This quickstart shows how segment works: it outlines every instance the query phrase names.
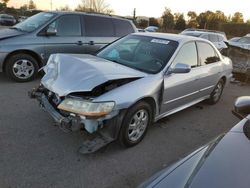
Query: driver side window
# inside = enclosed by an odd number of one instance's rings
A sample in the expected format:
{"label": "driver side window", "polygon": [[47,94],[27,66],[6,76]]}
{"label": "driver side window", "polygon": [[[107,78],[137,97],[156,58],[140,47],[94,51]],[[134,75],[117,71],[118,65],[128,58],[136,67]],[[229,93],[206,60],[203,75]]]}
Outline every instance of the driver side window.
{"label": "driver side window", "polygon": [[195,42],[189,42],[191,43],[184,44],[179,51],[172,64],[172,68],[173,67],[178,63],[186,64],[191,66],[191,68],[197,67],[198,66],[197,55],[197,51]]}
{"label": "driver side window", "polygon": [[65,15],[60,17],[49,25],[49,28],[54,29],[57,31],[56,37],[57,36],[81,36],[81,27],[80,16],[78,15]]}

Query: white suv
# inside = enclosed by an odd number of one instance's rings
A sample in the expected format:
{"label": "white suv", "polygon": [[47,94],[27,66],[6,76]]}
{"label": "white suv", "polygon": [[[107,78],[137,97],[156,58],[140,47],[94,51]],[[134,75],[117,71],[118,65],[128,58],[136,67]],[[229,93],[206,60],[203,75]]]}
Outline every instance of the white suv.
{"label": "white suv", "polygon": [[227,39],[225,33],[217,31],[206,30],[198,29],[187,29],[183,31],[179,34],[185,35],[198,37],[206,39],[212,42],[216,47],[219,51],[220,51],[225,48],[227,48]]}

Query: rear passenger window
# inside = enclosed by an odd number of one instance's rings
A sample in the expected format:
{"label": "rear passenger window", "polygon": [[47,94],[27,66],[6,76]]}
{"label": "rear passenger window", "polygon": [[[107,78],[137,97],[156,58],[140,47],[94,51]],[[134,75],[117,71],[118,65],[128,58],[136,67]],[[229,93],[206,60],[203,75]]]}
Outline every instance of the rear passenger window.
{"label": "rear passenger window", "polygon": [[113,37],[115,36],[114,31],[114,27],[111,18],[109,18],[98,16],[90,16],[86,15],[84,16],[85,24],[85,28],[86,36],[93,37]]}
{"label": "rear passenger window", "polygon": [[81,36],[81,27],[80,16],[76,15],[65,15],[60,17],[55,21],[49,25],[49,29],[50,28],[56,29],[57,33],[56,35],[59,36]]}
{"label": "rear passenger window", "polygon": [[209,40],[212,42],[218,42],[218,36],[213,34],[209,34]]}
{"label": "rear passenger window", "polygon": [[197,67],[198,66],[197,57],[197,53],[196,46],[194,42],[189,42],[191,43],[184,44],[178,53],[173,63],[173,67],[174,66],[178,63],[180,63],[187,64],[191,66],[191,68]]}
{"label": "rear passenger window", "polygon": [[204,42],[197,42],[199,57],[200,57],[201,65],[205,65],[213,63],[220,61],[220,59],[218,55],[215,51],[213,47],[210,45]]}
{"label": "rear passenger window", "polygon": [[116,35],[117,37],[121,37],[134,32],[134,30],[132,26],[129,22],[129,21],[126,20],[114,19],[113,20],[115,28]]}

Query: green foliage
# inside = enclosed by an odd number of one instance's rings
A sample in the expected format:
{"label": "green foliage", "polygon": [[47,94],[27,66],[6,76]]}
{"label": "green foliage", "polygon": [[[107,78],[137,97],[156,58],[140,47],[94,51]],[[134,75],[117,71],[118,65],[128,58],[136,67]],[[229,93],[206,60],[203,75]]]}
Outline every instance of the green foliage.
{"label": "green foliage", "polygon": [[150,17],[149,20],[149,25],[151,26],[155,26],[159,27],[159,24],[157,19],[153,17]]}
{"label": "green foliage", "polygon": [[163,23],[162,24],[163,28],[167,30],[168,29],[173,29],[175,25],[174,20],[174,16],[171,12],[171,10],[165,7],[165,10],[162,16]]}
{"label": "green foliage", "polygon": [[220,30],[225,32],[227,35],[234,36],[243,36],[249,33],[250,33],[250,24],[244,23],[225,23],[220,26]]}
{"label": "green foliage", "polygon": [[234,23],[244,23],[244,21],[243,14],[239,12],[235,12],[233,16],[232,17],[231,21]]}
{"label": "green foliage", "polygon": [[140,28],[145,28],[149,25],[149,21],[144,19],[141,19],[137,21],[137,26]]}
{"label": "green foliage", "polygon": [[6,4],[4,3],[0,3],[0,11],[2,11],[6,9]]}
{"label": "green foliage", "polygon": [[28,9],[32,10],[36,9],[36,5],[33,0],[30,0],[28,5]]}
{"label": "green foliage", "polygon": [[175,16],[175,29],[178,30],[184,30],[186,27],[186,22],[184,18],[184,15],[179,13],[176,13]]}

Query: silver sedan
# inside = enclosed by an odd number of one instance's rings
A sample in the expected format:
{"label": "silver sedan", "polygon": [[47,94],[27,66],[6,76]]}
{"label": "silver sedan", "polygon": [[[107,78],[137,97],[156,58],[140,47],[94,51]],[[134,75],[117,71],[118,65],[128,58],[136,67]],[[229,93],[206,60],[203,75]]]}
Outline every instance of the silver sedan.
{"label": "silver sedan", "polygon": [[42,79],[40,86],[30,92],[30,98],[37,98],[41,104],[50,114],[62,129],[66,131],[72,131],[82,129],[95,136],[91,141],[84,141],[80,149],[80,153],[90,153],[117,139],[126,147],[130,147],[139,143],[145,135],[150,124],[162,118],[191,106],[204,100],[211,104],[217,103],[221,96],[224,87],[231,77],[232,68],[232,64],[230,59],[221,55],[211,42],[198,38],[186,36],[170,34],[152,33],[139,33],[129,35],[107,46],[95,55],[54,54],[50,58],[47,65],[44,67],[45,75]]}

